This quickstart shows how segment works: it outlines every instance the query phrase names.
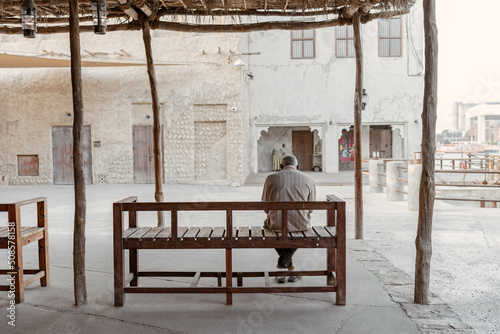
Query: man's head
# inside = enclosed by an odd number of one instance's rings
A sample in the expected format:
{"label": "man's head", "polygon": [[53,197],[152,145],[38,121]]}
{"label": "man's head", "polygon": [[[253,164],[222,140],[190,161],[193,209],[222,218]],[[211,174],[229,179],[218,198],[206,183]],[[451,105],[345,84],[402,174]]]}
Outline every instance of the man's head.
{"label": "man's head", "polygon": [[282,168],[286,167],[287,166],[292,166],[298,169],[299,167],[297,159],[294,155],[288,155],[284,157],[283,157],[281,162]]}

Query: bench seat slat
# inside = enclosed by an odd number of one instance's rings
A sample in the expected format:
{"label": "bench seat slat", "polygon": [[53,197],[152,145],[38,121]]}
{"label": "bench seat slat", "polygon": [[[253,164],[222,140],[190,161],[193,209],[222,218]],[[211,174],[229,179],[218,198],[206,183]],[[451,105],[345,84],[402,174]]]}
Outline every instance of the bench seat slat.
{"label": "bench seat slat", "polygon": [[156,239],[167,239],[171,237],[171,227],[165,227],[161,232],[156,235]]}
{"label": "bench seat slat", "polygon": [[154,227],[141,237],[143,238],[141,239],[155,239],[155,237],[164,229],[161,227]]}
{"label": "bench seat slat", "polygon": [[197,234],[197,239],[209,238],[212,232],[212,227],[202,227],[198,235]]}
{"label": "bench seat slat", "polygon": [[291,238],[296,240],[299,239],[305,239],[305,235],[300,231],[296,231],[298,232],[291,232],[288,234],[292,237]]}
{"label": "bench seat slat", "polygon": [[129,236],[128,235],[128,239],[141,239],[145,234],[151,230],[151,227],[140,227],[140,228]]}
{"label": "bench seat slat", "polygon": [[265,239],[276,239],[277,237],[277,233],[274,232],[266,228],[263,229]]}
{"label": "bench seat slat", "polygon": [[260,226],[252,226],[251,229],[251,238],[254,239],[261,239],[263,238],[263,234],[262,227]]}
{"label": "bench seat slat", "polygon": [[182,239],[188,230],[188,227],[178,227],[177,238]]}
{"label": "bench seat slat", "polygon": [[36,228],[34,227],[21,227],[21,237],[23,238],[30,234],[30,232],[34,229]]}
{"label": "bench seat slat", "polygon": [[185,239],[195,239],[198,234],[200,231],[200,227],[190,227],[183,237]]}
{"label": "bench seat slat", "polygon": [[123,238],[127,238],[138,230],[140,228],[134,227],[133,228],[129,228],[124,231],[122,236]]}
{"label": "bench seat slat", "polygon": [[322,238],[331,238],[331,235],[325,230],[324,226],[316,226],[312,229]]}
{"label": "bench seat slat", "polygon": [[21,237],[23,238],[27,238],[39,232],[44,230],[44,228],[42,227],[32,227],[28,228],[22,227],[21,230]]}
{"label": "bench seat slat", "polygon": [[336,228],[333,226],[326,226],[325,229],[333,236],[331,237],[335,237],[336,235]]}
{"label": "bench seat slat", "polygon": [[8,228],[6,227],[0,227],[0,238],[6,238],[8,235]]}
{"label": "bench seat slat", "polygon": [[225,237],[225,228],[223,227],[215,227],[212,233],[211,238],[212,239],[220,239],[224,237]]}
{"label": "bench seat slat", "polygon": [[238,230],[238,239],[249,239],[250,237],[250,230],[248,226],[243,226],[245,227],[239,227]]}
{"label": "bench seat slat", "polygon": [[308,229],[310,230],[303,231],[304,234],[307,239],[317,239],[318,237],[318,235],[313,231],[311,230],[313,229]]}

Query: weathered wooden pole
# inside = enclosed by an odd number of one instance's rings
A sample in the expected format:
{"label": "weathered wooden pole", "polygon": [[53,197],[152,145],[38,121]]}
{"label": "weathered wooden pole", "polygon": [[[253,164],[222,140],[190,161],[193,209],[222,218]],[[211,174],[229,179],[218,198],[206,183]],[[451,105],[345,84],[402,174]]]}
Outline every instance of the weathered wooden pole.
{"label": "weathered wooden pole", "polygon": [[354,104],[354,155],[355,177],[355,239],[363,239],[363,191],[362,176],[362,148],[361,139],[362,135],[361,130],[362,114],[362,103],[361,103],[363,83],[363,53],[361,39],[361,31],[360,14],[356,12],[352,18],[354,34],[354,44],[356,56],[356,84]]}
{"label": "weathered wooden pole", "polygon": [[419,191],[420,195],[417,236],[415,242],[416,246],[415,289],[414,302],[420,304],[429,304],[429,296],[430,269],[432,252],[432,243],[431,239],[433,214],[435,193],[435,181],[434,177],[435,163],[435,136],[437,113],[437,97],[438,53],[437,25],[436,20],[435,6],[436,0],[423,0],[424,16],[425,50],[425,81],[422,118],[423,129],[422,142],[422,151],[421,155],[422,163],[422,170],[420,187]]}
{"label": "weathered wooden pole", "polygon": [[87,297],[85,267],[85,243],[86,207],[86,192],[83,155],[84,150],[83,141],[83,128],[84,116],[81,69],[80,41],[79,20],[79,9],[78,0],[69,0],[70,13],[69,18],[71,62],[71,76],[73,96],[73,160],[74,182],[75,202],[74,225],[73,248],[74,293],[76,306],[87,304]]}
{"label": "weathered wooden pole", "polygon": [[[157,92],[155,71],[152,53],[150,28],[147,20],[142,22],[143,39],[145,47],[147,64],[147,70],[149,78],[152,99],[153,117],[153,144],[154,160],[155,182],[155,202],[163,202],[162,179],[162,159],[163,155],[161,149],[161,143],[160,139],[161,131],[158,94]],[[158,227],[164,227],[163,218],[163,212],[158,211]]]}

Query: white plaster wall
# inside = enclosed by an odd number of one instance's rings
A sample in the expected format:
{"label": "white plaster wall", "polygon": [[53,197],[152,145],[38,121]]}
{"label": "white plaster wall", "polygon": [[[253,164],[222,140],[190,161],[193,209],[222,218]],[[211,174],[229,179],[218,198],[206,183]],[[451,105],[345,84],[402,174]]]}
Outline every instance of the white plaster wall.
{"label": "white plaster wall", "polygon": [[[241,37],[237,34],[191,34],[174,32],[154,31],[153,36],[153,50],[156,67],[159,100],[162,105],[164,133],[166,182],[194,181],[193,131],[194,105],[223,105],[223,111],[220,115],[228,125],[228,136],[227,183],[242,183],[246,175],[243,163],[244,127],[241,93],[241,71],[233,66],[234,58],[231,52],[238,53]],[[52,157],[51,126],[72,125],[72,117],[66,117],[67,112],[73,115],[70,68],[33,69],[0,69],[0,89],[2,96],[0,107],[0,174],[8,173],[12,184],[37,183],[52,183]],[[134,122],[133,103],[151,103],[150,88],[145,65],[128,67],[99,67],[82,69],[85,124],[91,126],[92,141],[101,141],[101,147],[92,147],[93,175],[94,182],[98,181],[97,175],[105,175],[108,183],[133,183],[132,126]],[[93,58],[84,51],[109,53],[105,59],[124,58],[130,61],[145,61],[144,49],[141,32],[115,33],[99,36],[88,34],[81,34],[81,49],[85,59]],[[14,52],[32,55],[42,55],[44,50],[51,52],[69,54],[68,36],[64,34],[50,35],[39,35],[34,39],[25,39],[20,36],[0,35],[0,51]],[[40,177],[17,177],[17,154],[38,154],[40,161]],[[124,49],[130,56],[126,57],[112,55]],[[229,111],[230,107],[236,107],[236,112]],[[209,120],[214,116],[207,115]]]}
{"label": "white plaster wall", "polygon": [[[246,84],[251,99],[250,112],[250,119],[260,124],[287,124],[306,125],[312,123],[331,123],[325,131],[324,152],[324,172],[338,172],[338,126],[345,124],[353,124],[353,106],[355,83],[355,58],[335,58],[335,28],[316,29],[316,59],[290,59],[290,31],[249,32],[248,51],[261,54],[245,58],[246,70],[253,74],[253,79]],[[404,126],[406,142],[403,154],[408,157],[415,151],[420,151],[421,135],[420,115],[422,110],[423,88],[423,80],[421,64],[423,60],[423,18],[420,0],[415,6],[411,14],[403,16],[403,57],[378,57],[378,21],[368,23],[362,27],[364,58],[364,85],[369,95],[369,104],[363,112],[363,123],[367,125],[389,124],[398,124]],[[368,134],[363,134],[365,146]],[[250,144],[255,148],[256,138]],[[412,35],[408,39],[408,30]]]}

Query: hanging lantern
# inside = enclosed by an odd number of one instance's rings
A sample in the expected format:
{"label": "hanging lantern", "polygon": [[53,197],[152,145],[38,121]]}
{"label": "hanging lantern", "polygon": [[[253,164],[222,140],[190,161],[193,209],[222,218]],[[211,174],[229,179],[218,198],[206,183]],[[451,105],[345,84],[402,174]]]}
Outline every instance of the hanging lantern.
{"label": "hanging lantern", "polygon": [[107,9],[107,4],[105,0],[96,0],[91,3],[92,11],[93,24],[94,28],[94,33],[97,34],[103,35],[106,33],[107,19],[107,14],[106,7]]}
{"label": "hanging lantern", "polygon": [[367,95],[366,89],[362,89],[362,95],[361,100],[362,110],[365,110],[367,103],[368,105],[369,100],[368,93]]}
{"label": "hanging lantern", "polygon": [[29,38],[35,38],[36,32],[36,20],[37,22],[36,16],[37,8],[33,0],[25,0],[20,8],[21,8],[22,12],[21,19],[22,17],[22,28],[24,37]]}

